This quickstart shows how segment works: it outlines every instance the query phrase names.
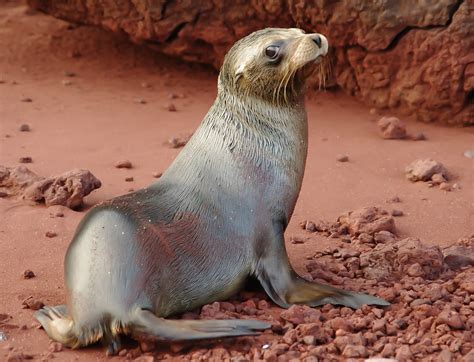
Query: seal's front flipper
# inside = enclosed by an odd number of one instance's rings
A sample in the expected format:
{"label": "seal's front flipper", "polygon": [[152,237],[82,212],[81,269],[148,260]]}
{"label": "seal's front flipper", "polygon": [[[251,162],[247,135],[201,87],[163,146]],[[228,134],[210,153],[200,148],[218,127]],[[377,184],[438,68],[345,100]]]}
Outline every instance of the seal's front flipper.
{"label": "seal's front flipper", "polygon": [[58,305],[60,306],[48,307],[46,306],[34,313],[34,315],[46,332],[50,338],[67,346],[72,346],[77,340],[77,338],[73,332],[73,321],[67,312],[67,309],[65,305]]}
{"label": "seal's front flipper", "polygon": [[271,324],[253,320],[169,320],[157,317],[149,310],[138,309],[135,318],[131,322],[129,326],[133,336],[143,336],[155,338],[158,340],[173,341],[180,341],[202,339],[227,337],[251,335],[258,335],[260,330],[270,328]]}
{"label": "seal's front flipper", "polygon": [[267,293],[275,303],[284,308],[288,308],[292,304],[304,304],[310,306],[317,306],[327,304],[343,305],[354,309],[359,308],[364,304],[383,306],[387,306],[391,304],[379,298],[364,294],[351,292],[335,288],[331,286],[310,282],[298,276],[289,263],[284,244],[283,233],[276,229],[274,238],[270,238],[270,246],[265,249],[265,252],[260,259],[255,272],[255,275],[260,282]]}

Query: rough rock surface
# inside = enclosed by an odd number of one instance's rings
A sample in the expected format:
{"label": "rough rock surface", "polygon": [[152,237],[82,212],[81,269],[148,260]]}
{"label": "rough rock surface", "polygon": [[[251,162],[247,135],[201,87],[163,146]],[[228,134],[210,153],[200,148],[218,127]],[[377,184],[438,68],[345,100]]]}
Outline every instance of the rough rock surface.
{"label": "rough rock surface", "polygon": [[348,212],[342,215],[338,219],[338,221],[342,227],[346,227],[350,235],[358,235],[362,233],[370,234],[371,235],[377,232],[383,231],[387,231],[391,233],[395,233],[395,223],[393,218],[387,211],[377,207],[365,207],[357,210]]}
{"label": "rough rock surface", "polygon": [[444,257],[439,247],[426,245],[417,239],[407,238],[394,243],[379,244],[373,249],[360,255],[360,265],[366,277],[371,279],[384,280],[392,280],[396,278],[400,278],[406,274],[412,277],[419,277],[431,279],[437,278],[444,269]]}
{"label": "rough rock surface", "polygon": [[101,183],[90,171],[81,169],[75,169],[56,176],[45,178],[37,175],[24,166],[20,166],[13,168],[9,168],[0,166],[0,191],[5,193],[9,196],[14,196],[19,195],[24,199],[39,202],[44,202],[46,206],[59,205],[67,206],[72,209],[76,209],[82,205],[84,197],[96,189],[101,187]]}
{"label": "rough rock surface", "polygon": [[443,164],[437,161],[430,159],[417,159],[405,168],[406,176],[409,180],[414,182],[421,181],[428,181],[435,175],[440,175],[447,179],[449,174]]}
{"label": "rough rock surface", "polygon": [[378,125],[382,138],[387,139],[403,139],[407,137],[407,133],[405,124],[396,117],[383,117],[378,121]]}
{"label": "rough rock surface", "polygon": [[332,63],[334,68],[326,85],[338,85],[348,93],[356,96],[374,107],[399,109],[425,122],[437,121],[454,124],[469,124],[474,118],[474,108],[470,102],[474,87],[474,60],[472,51],[474,44],[474,25],[471,2],[459,0],[417,0],[410,2],[390,2],[384,1],[362,2],[349,0],[316,2],[307,0],[246,1],[226,2],[217,0],[181,1],[153,1],[139,2],[131,0],[114,1],[82,0],[28,0],[30,6],[55,16],[75,23],[96,25],[118,33],[126,33],[134,42],[144,42],[162,52],[191,61],[211,64],[218,68],[225,53],[236,40],[262,27],[299,27],[309,31],[317,31],[327,35],[332,46]]}

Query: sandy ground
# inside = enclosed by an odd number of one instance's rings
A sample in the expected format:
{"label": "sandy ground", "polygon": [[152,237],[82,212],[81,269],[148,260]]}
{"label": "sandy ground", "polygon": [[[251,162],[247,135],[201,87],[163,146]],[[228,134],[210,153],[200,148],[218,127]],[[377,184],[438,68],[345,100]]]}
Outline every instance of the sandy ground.
{"label": "sandy ground", "polygon": [[[170,138],[190,133],[195,129],[213,101],[216,91],[216,74],[212,70],[166,58],[121,39],[96,30],[69,27],[66,23],[38,14],[30,14],[25,7],[7,3],[0,5],[0,106],[0,165],[12,167],[18,165],[18,157],[31,156],[34,162],[27,166],[40,175],[48,176],[76,168],[87,168],[102,181],[103,186],[88,197],[86,209],[96,203],[148,185],[154,181],[152,173],[164,171],[180,151],[163,144]],[[305,219],[334,221],[342,212],[370,205],[381,205],[389,211],[394,207],[386,201],[397,196],[403,201],[395,206],[406,214],[396,220],[400,237],[415,236],[432,245],[447,245],[473,232],[473,161],[463,156],[464,151],[473,147],[473,129],[456,129],[416,123],[405,118],[410,133],[423,132],[429,140],[416,142],[405,140],[388,141],[379,138],[376,122],[380,116],[370,114],[369,108],[340,93],[315,93],[307,102],[309,121],[309,152],[304,182],[294,215],[287,231],[287,237],[303,235],[298,223]],[[65,297],[63,278],[63,257],[74,230],[84,214],[62,207],[45,207],[11,199],[0,199],[0,313],[11,314],[14,327],[6,331],[9,345],[40,358],[47,354],[49,340],[43,330],[36,329],[31,310],[22,309],[22,301],[31,295],[48,305],[64,303]],[[413,184],[405,179],[404,168],[414,159],[431,157],[444,163],[462,189],[448,192],[419,183]],[[291,260],[297,270],[302,271],[306,258],[333,242],[321,236],[313,236],[303,244],[287,244]],[[60,352],[55,360],[94,360],[103,358],[103,350],[98,346],[86,350]],[[129,159],[134,164],[131,170],[116,169],[113,164],[122,159]],[[37,277],[26,281],[21,276],[25,269],[32,269]],[[337,154],[347,154],[350,160],[344,164],[336,161]],[[19,132],[19,126],[24,123],[31,125],[31,132]],[[53,239],[45,237],[45,231],[54,231],[59,235]],[[0,341],[0,360],[8,354]],[[177,107],[177,112],[169,112],[166,108],[171,102]],[[58,210],[65,213],[64,218],[53,217]],[[31,97],[32,103],[21,102],[24,97]],[[134,182],[125,182],[126,176],[133,176]],[[67,77],[64,72],[74,72],[76,77]],[[170,94],[176,94],[178,98],[170,100]]]}

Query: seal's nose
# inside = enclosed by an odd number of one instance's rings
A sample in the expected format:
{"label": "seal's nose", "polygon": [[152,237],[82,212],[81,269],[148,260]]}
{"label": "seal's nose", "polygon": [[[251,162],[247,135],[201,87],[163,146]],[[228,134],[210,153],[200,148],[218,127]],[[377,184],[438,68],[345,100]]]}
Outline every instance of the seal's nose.
{"label": "seal's nose", "polygon": [[320,48],[321,48],[322,43],[321,36],[317,34],[316,34],[311,37],[314,43]]}

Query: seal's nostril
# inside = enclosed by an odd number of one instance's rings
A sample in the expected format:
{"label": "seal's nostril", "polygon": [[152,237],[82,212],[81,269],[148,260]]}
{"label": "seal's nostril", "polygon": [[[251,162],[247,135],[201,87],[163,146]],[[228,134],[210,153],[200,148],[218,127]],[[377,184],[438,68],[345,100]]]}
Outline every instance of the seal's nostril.
{"label": "seal's nostril", "polygon": [[320,48],[322,43],[321,38],[319,35],[316,35],[312,37],[312,39],[316,45]]}

